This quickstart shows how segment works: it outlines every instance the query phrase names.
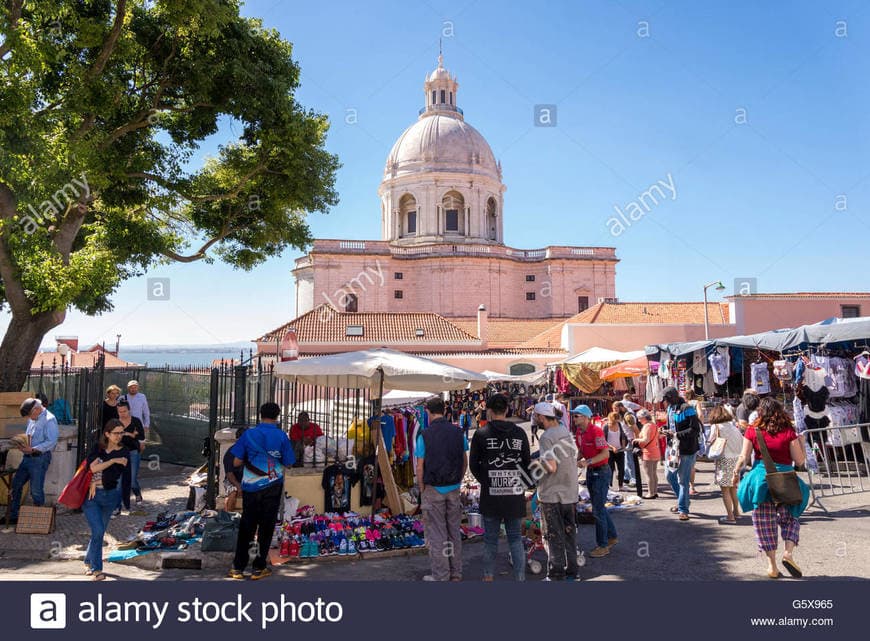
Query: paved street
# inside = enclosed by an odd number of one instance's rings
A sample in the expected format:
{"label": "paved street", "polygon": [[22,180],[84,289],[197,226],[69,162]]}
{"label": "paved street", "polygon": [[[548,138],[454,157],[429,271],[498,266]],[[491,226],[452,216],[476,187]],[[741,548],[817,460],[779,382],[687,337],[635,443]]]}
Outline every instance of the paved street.
{"label": "paved street", "polygon": [[[681,523],[668,510],[674,503],[671,491],[660,486],[660,499],[614,513],[620,541],[608,558],[586,560],[581,572],[582,580],[764,580],[764,563],[757,552],[750,519],[744,516],[737,526],[720,525],[717,518],[724,514],[723,503],[711,485],[713,463],[699,463],[697,482],[700,494],[692,503],[692,519]],[[813,506],[802,517],[801,543],[796,554],[808,581],[816,579],[870,579],[870,551],[865,544],[870,535],[870,493],[824,499],[828,514]],[[49,536],[31,536],[0,532],[0,580],[84,580],[82,560],[89,533],[82,514],[60,513],[56,532]],[[349,561],[335,558],[276,566],[274,580],[291,579],[348,581],[363,580],[418,581],[428,570],[427,555],[418,553],[403,557]],[[167,509],[183,509],[188,489],[181,483],[190,470],[166,465],[161,471],[143,470],[142,479],[146,501],[141,506],[151,517]],[[224,570],[219,562],[201,570],[147,570],[124,564],[107,563],[105,569],[111,580],[222,580]],[[143,515],[114,518],[109,527],[109,545],[125,539],[147,519]],[[478,580],[482,573],[482,543],[477,541],[464,545],[465,580]],[[581,525],[577,539],[581,548],[588,551],[593,547],[593,525]],[[510,580],[506,548],[503,540],[498,580]],[[538,580],[542,576],[529,575],[529,580]]]}

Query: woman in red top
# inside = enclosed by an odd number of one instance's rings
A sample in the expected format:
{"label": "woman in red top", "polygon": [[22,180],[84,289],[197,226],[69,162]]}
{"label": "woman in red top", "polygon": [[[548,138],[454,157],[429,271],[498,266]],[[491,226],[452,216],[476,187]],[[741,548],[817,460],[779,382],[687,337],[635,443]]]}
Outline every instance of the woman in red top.
{"label": "woman in red top", "polygon": [[742,450],[733,475],[733,483],[737,484],[742,470],[754,449],[756,464],[740,483],[738,490],[738,498],[744,512],[752,510],[752,518],[759,549],[766,554],[768,562],[767,576],[774,579],[782,576],[776,567],[777,536],[778,525],[786,546],[781,563],[792,576],[799,577],[803,574],[793,558],[793,552],[799,541],[800,524],[798,518],[805,509],[809,499],[809,487],[800,480],[803,499],[801,505],[775,505],[767,488],[766,471],[758,440],[763,437],[771,458],[779,471],[793,470],[792,464],[803,465],[805,461],[805,453],[791,422],[781,405],[774,398],[766,397],[761,400],[758,409],[758,419],[745,431]]}

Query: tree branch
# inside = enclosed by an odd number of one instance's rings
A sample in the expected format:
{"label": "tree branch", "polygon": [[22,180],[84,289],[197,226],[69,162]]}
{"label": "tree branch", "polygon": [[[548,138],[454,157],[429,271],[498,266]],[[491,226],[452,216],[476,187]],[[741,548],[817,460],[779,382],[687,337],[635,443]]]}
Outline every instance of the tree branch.
{"label": "tree branch", "polygon": [[119,0],[117,5],[115,18],[112,29],[102,47],[100,54],[88,74],[89,79],[93,79],[99,76],[103,71],[114,49],[121,32],[126,15],[126,0]]}
{"label": "tree branch", "polygon": [[[9,28],[10,32],[16,30],[22,14],[23,0],[11,0],[9,11]],[[4,58],[11,50],[11,46],[8,34],[6,39],[0,46],[0,59]]]}
{"label": "tree branch", "polygon": [[204,243],[202,247],[193,254],[184,256],[172,251],[166,251],[161,254],[177,262],[186,263],[191,263],[205,258],[208,250],[214,245],[223,240],[236,231],[239,231],[243,227],[224,227],[218,235]]}

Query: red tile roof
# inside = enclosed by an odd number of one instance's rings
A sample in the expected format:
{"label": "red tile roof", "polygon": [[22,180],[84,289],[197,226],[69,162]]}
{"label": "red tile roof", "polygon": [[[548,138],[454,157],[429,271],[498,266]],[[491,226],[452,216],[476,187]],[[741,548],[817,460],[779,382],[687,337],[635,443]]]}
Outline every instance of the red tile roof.
{"label": "red tile roof", "polygon": [[793,293],[759,293],[744,295],[736,295],[728,296],[727,299],[756,298],[789,298],[804,299],[809,298],[814,299],[837,298],[870,298],[870,292],[797,292]]}
{"label": "red tile roof", "polygon": [[[70,352],[67,356],[67,364],[71,369],[84,368],[92,368],[99,357],[100,351],[87,351],[85,352]],[[54,367],[60,368],[62,359],[57,352],[38,352],[34,358],[31,365],[31,369],[50,369]],[[124,368],[136,364],[122,360],[108,352],[103,352],[105,357],[105,368]]]}
{"label": "red tile roof", "polygon": [[[554,319],[538,320],[495,318],[489,317],[487,328],[487,347],[492,348],[504,348],[515,347],[544,331],[564,321],[566,319]],[[451,318],[450,321],[471,335],[477,335],[477,319],[461,318]]]}
{"label": "red tile roof", "polygon": [[[479,343],[477,337],[465,331],[445,318],[435,313],[395,312],[373,313],[354,313],[339,311],[324,304],[256,339],[256,342],[276,342],[281,340],[288,329],[295,329],[298,343],[348,343],[367,344],[374,343],[387,344],[391,343],[448,344],[466,344],[470,347]],[[347,336],[347,326],[363,326],[363,336]],[[418,328],[423,330],[423,336],[416,335]]]}
{"label": "red tile roof", "polygon": [[[558,347],[561,343],[562,328],[568,324],[704,324],[704,302],[676,303],[661,302],[647,303],[608,303],[602,302],[556,325],[521,344],[522,347]],[[707,303],[710,325],[729,324],[729,305],[725,303]]]}

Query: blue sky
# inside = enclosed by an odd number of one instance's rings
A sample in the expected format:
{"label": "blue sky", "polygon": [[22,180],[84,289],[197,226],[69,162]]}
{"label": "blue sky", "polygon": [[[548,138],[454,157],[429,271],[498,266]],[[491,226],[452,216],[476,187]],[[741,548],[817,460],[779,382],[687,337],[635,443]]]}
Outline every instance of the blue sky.
{"label": "blue sky", "polygon": [[[866,79],[870,6],[865,2],[553,2],[541,4],[482,0],[403,2],[288,2],[271,0],[246,3],[244,14],[260,17],[294,44],[294,57],[303,69],[298,101],[331,117],[328,146],[343,162],[336,186],[342,202],[327,215],[314,214],[308,219],[315,238],[380,238],[377,189],[389,149],[423,104],[422,81],[437,62],[439,36],[443,36],[445,66],[459,77],[458,102],[468,121],[486,137],[504,169],[506,244],[533,249],[552,244],[616,246],[618,255],[617,296],[624,301],[701,300],[703,284],[721,278],[730,293],[735,278],[757,278],[759,292],[868,290],[865,243],[870,231],[870,88]],[[184,265],[156,269],[148,276],[171,278],[169,302],[147,301],[145,279],[127,281],[114,297],[116,311],[93,319],[71,312],[66,323],[51,334],[78,334],[84,342],[108,341],[121,332],[123,343],[215,343],[250,339],[293,317],[292,260],[299,252],[290,251],[247,274],[219,265]],[[614,205],[623,209],[658,181],[672,182],[675,191],[614,237]],[[555,127],[534,127],[534,107],[541,104],[557,105]],[[228,127],[201,149],[200,159],[234,135]]]}

